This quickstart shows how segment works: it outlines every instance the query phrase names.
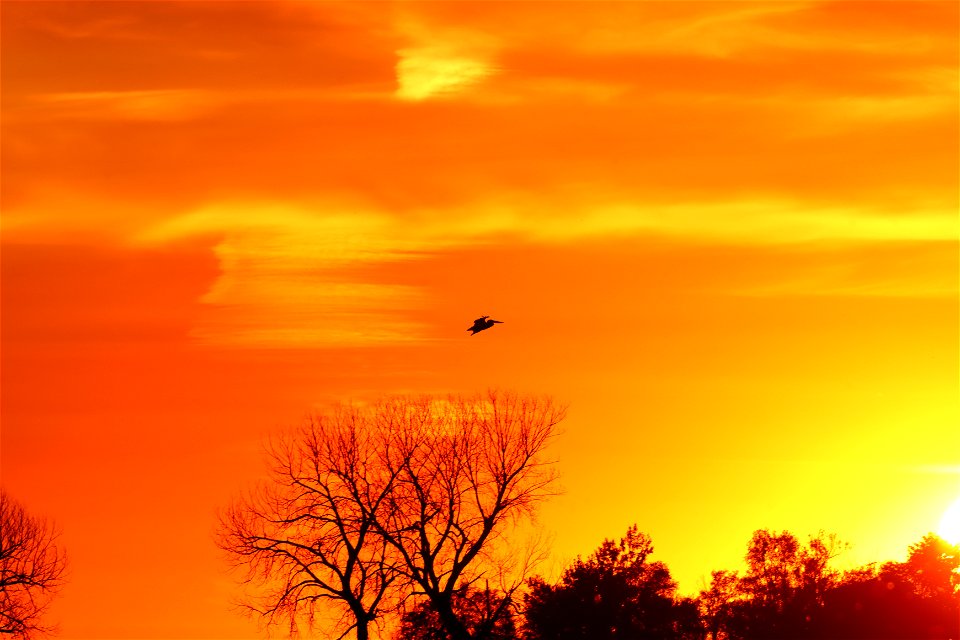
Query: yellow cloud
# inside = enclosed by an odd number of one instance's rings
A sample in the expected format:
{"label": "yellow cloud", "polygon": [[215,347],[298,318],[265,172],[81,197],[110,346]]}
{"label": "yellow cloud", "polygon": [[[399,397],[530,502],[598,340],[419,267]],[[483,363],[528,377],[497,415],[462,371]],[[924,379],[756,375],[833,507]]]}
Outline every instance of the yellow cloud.
{"label": "yellow cloud", "polygon": [[[578,234],[600,235],[626,231],[648,232],[713,241],[758,244],[789,244],[821,241],[830,242],[937,240],[956,238],[960,229],[960,224],[954,214],[939,210],[918,211],[896,214],[854,208],[819,206],[787,201],[758,200],[720,203],[695,203],[649,207],[638,204],[607,205],[598,207],[582,220]],[[565,237],[570,233],[567,227],[558,225],[541,229],[541,235]]]}
{"label": "yellow cloud", "polygon": [[257,245],[257,253],[267,259],[276,259],[292,255],[305,255],[329,267],[369,259],[387,259],[417,246],[403,240],[396,223],[387,215],[359,207],[341,204],[318,204],[315,209],[287,204],[286,203],[230,203],[211,205],[178,217],[171,218],[144,230],[133,239],[136,244],[160,244],[184,238],[213,235]]}
{"label": "yellow cloud", "polygon": [[135,241],[146,244],[164,243],[191,236],[212,235],[221,238],[214,248],[222,273],[202,299],[206,310],[191,334],[203,344],[280,348],[338,347],[414,341],[425,337],[425,327],[402,318],[402,313],[420,306],[422,291],[412,286],[366,282],[343,274],[345,268],[358,264],[399,259],[423,244],[404,237],[398,225],[387,218],[364,210],[333,206],[312,211],[287,205],[262,203],[211,206],[165,222],[141,233]]}
{"label": "yellow cloud", "polygon": [[953,209],[939,206],[919,207],[905,211],[891,212],[864,207],[815,204],[783,199],[736,200],[721,202],[684,202],[666,205],[616,201],[596,202],[585,193],[568,192],[553,194],[513,194],[508,205],[504,201],[475,203],[453,212],[435,213],[424,218],[435,222],[425,228],[431,237],[463,242],[487,235],[507,234],[535,242],[567,242],[593,237],[652,234],[700,242],[747,244],[852,243],[952,240],[960,236],[960,224]]}
{"label": "yellow cloud", "polygon": [[397,85],[396,96],[402,100],[417,101],[460,93],[493,74],[496,70],[490,61],[497,45],[488,35],[462,28],[424,24],[418,17],[408,14],[401,17],[396,24],[396,30],[410,41],[410,45],[399,49],[396,70]]}
{"label": "yellow cloud", "polygon": [[485,61],[457,54],[441,47],[428,47],[400,50],[397,65],[398,97],[405,100],[418,101],[437,96],[456,93],[478,82],[492,73],[492,69]]}
{"label": "yellow cloud", "polygon": [[[354,269],[358,266],[413,259],[441,250],[469,246],[507,235],[529,243],[565,243],[590,238],[653,234],[684,241],[765,245],[810,243],[824,245],[956,239],[960,230],[955,214],[936,209],[895,215],[886,212],[811,206],[779,200],[646,206],[632,203],[597,205],[568,199],[561,203],[538,197],[437,211],[422,211],[403,219],[365,208],[331,204],[310,209],[275,203],[214,205],[159,224],[136,236],[137,243],[154,244],[203,235],[219,238],[215,247],[222,274],[202,299],[206,309],[192,335],[203,343],[271,347],[325,347],[407,342],[428,339],[428,328],[406,318],[424,303],[425,292],[414,286],[374,281]],[[845,295],[956,295],[955,281],[942,277],[919,288],[913,280],[866,285],[831,274],[812,274],[810,282],[777,283],[765,289],[739,292],[745,295],[775,295],[807,290]]]}

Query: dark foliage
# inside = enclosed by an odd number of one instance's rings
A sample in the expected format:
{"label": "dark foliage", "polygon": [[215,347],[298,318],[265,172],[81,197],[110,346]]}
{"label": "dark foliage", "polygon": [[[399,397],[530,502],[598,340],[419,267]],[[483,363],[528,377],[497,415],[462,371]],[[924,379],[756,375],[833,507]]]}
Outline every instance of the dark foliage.
{"label": "dark foliage", "polygon": [[905,563],[886,563],[878,569],[872,566],[841,575],[827,566],[839,547],[833,536],[817,535],[804,547],[789,533],[774,534],[762,529],[754,534],[746,557],[748,566],[745,575],[724,571],[714,572],[710,588],[701,593],[699,600],[704,621],[712,640],[766,640],[771,639],[842,640],[943,640],[960,637],[960,549],[930,534],[911,547]]}
{"label": "dark foliage", "polygon": [[700,600],[708,626],[714,638],[727,637],[747,640],[777,638],[785,640],[810,637],[812,619],[823,603],[824,595],[836,582],[838,574],[827,566],[839,547],[834,537],[821,534],[811,539],[805,547],[789,532],[776,534],[766,530],[757,530],[751,539],[746,557],[747,569],[743,576],[726,572],[714,572],[710,589],[702,593]]}
{"label": "dark foliage", "polygon": [[823,609],[816,618],[812,635],[821,638],[847,638],[851,640],[908,640],[960,638],[960,550],[929,534],[910,548],[907,561],[902,563],[886,563],[879,568],[869,567],[847,574],[836,588],[827,593]]}
{"label": "dark foliage", "polygon": [[530,640],[603,640],[700,638],[704,635],[694,602],[676,598],[676,586],[666,566],[660,562],[646,562],[653,549],[651,539],[633,525],[619,544],[607,539],[587,561],[579,559],[566,570],[557,584],[552,585],[539,578],[530,581],[530,589],[525,599],[526,607],[525,637]]}
{"label": "dark foliage", "polygon": [[[517,640],[517,635],[513,611],[509,599],[505,599],[504,594],[485,589],[462,589],[454,594],[453,603],[454,610],[473,638],[489,640]],[[432,607],[429,601],[423,601],[403,615],[400,628],[395,636],[395,640],[445,640],[449,637],[436,610]]]}

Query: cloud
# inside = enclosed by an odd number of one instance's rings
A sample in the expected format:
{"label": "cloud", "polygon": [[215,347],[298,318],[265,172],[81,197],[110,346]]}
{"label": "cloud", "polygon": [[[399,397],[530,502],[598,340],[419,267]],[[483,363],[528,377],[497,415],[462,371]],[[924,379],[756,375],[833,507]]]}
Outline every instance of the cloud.
{"label": "cloud", "polygon": [[61,117],[88,119],[107,119],[153,121],[172,121],[192,119],[206,114],[222,104],[222,99],[212,92],[200,90],[174,89],[131,91],[94,91],[51,93],[34,96],[33,101],[38,108]]}
{"label": "cloud", "polygon": [[[729,57],[745,50],[773,45],[778,48],[798,44],[798,40],[787,31],[776,29],[767,24],[771,19],[794,16],[810,8],[814,2],[789,2],[782,1],[774,3],[718,3],[712,7],[707,7],[699,19],[690,20],[688,16],[684,16],[678,21],[670,20],[648,38],[632,46],[623,42],[622,49],[684,52],[713,57]],[[590,49],[601,50],[604,44],[596,41]]]}
{"label": "cloud", "polygon": [[425,47],[400,50],[397,65],[397,76],[398,86],[396,94],[401,99],[414,101],[461,92],[471,85],[475,84],[492,73],[492,69],[485,61],[458,54],[441,47]]}
{"label": "cloud", "polygon": [[317,204],[311,209],[301,205],[282,203],[237,203],[212,204],[182,215],[169,218],[143,230],[132,239],[137,244],[160,244],[185,238],[201,236],[225,236],[231,238],[243,238],[259,244],[259,253],[274,260],[289,255],[309,255],[315,260],[331,268],[352,262],[376,259],[383,260],[397,257],[416,246],[396,234],[398,225],[388,216],[357,205],[334,203]]}
{"label": "cloud", "polygon": [[397,20],[396,29],[411,45],[398,49],[396,68],[397,84],[396,97],[409,101],[420,101],[430,98],[449,96],[463,92],[496,72],[491,59],[498,45],[491,37],[480,32],[460,27],[448,27],[429,26],[408,12]]}
{"label": "cloud", "polygon": [[861,242],[927,240],[939,240],[957,237],[960,225],[955,216],[943,211],[918,211],[900,215],[854,208],[823,206],[798,202],[771,200],[745,200],[719,203],[695,203],[647,207],[641,204],[616,204],[601,206],[582,219],[576,232],[567,223],[543,227],[537,234],[547,238],[567,239],[573,236],[615,234],[624,232],[661,234],[676,237],[726,243],[765,244],[790,244],[814,242]]}
{"label": "cloud", "polygon": [[[836,206],[777,199],[749,199],[668,204],[604,201],[570,190],[551,193],[514,193],[507,197],[477,201],[442,209],[425,209],[401,215],[363,205],[323,204],[311,209],[301,204],[270,203],[214,205],[159,223],[138,234],[134,241],[149,244],[166,242],[180,238],[225,233],[233,237],[261,238],[262,250],[279,255],[303,253],[329,266],[368,261],[386,261],[414,257],[417,253],[473,244],[497,237],[512,237],[522,242],[563,243],[594,237],[617,237],[625,234],[666,236],[688,241],[732,244],[789,245],[819,242],[844,244],[951,240],[960,235],[960,223],[952,211],[935,207],[893,211],[853,206]],[[268,236],[282,231],[287,236],[270,240]]]}
{"label": "cloud", "polygon": [[773,283],[729,287],[723,290],[726,294],[749,297],[785,297],[798,296],[872,298],[957,298],[960,289],[956,275],[956,259],[943,261],[930,268],[920,269],[914,264],[901,265],[908,269],[901,273],[888,273],[877,271],[868,274],[860,273],[849,265],[814,266],[808,273],[797,276],[786,276],[781,273]]}
{"label": "cloud", "polygon": [[[359,269],[487,243],[562,245],[627,236],[657,236],[677,242],[780,247],[807,244],[860,245],[956,239],[956,104],[955,33],[939,25],[952,8],[891,4],[891,15],[848,3],[781,3],[623,3],[539,5],[438,3],[397,5],[392,12],[349,4],[244,5],[238,10],[209,4],[53,6],[57,24],[78,26],[73,35],[26,28],[49,9],[19,6],[18,56],[38,66],[22,68],[4,105],[5,231],[23,237],[74,238],[79,231],[158,244],[199,236],[211,237],[223,273],[204,300],[207,311],[198,338],[290,345],[300,333],[309,344],[423,339],[425,328],[402,322],[419,307],[423,291],[396,283],[370,280]],[[136,40],[117,43],[97,21],[120,19]],[[330,201],[329,193],[350,194],[363,205]],[[56,57],[38,55],[56,43]],[[212,29],[228,15],[231,28]],[[112,55],[122,45],[130,60]]]}
{"label": "cloud", "polygon": [[[942,211],[914,211],[908,215],[763,200],[659,206],[628,203],[602,205],[568,199],[549,202],[530,195],[524,201],[480,203],[442,211],[422,211],[406,218],[356,204],[328,203],[311,207],[279,203],[215,204],[149,227],[134,237],[137,245],[158,245],[198,236],[213,237],[221,274],[202,299],[205,309],[192,335],[204,344],[256,347],[335,347],[414,342],[430,339],[429,327],[411,319],[429,297],[426,291],[415,285],[378,279],[370,268],[403,261],[427,259],[433,254],[497,242],[556,245],[617,238],[628,235],[666,238],[678,243],[759,246],[870,246],[878,243],[941,242],[958,237],[957,218]],[[923,282],[890,274],[874,280],[838,271],[803,274],[765,285],[737,287],[727,293],[768,296],[800,294],[886,296],[939,296],[956,294],[956,280],[942,276],[944,265],[936,262],[923,272],[941,275]]]}
{"label": "cloud", "polygon": [[371,282],[349,272],[359,266],[409,258],[415,251],[425,249],[425,243],[405,236],[397,224],[384,216],[357,208],[329,205],[311,211],[290,204],[216,204],[161,223],[135,236],[136,244],[156,245],[196,236],[216,236],[214,249],[222,273],[201,300],[207,308],[191,335],[203,344],[279,348],[343,347],[408,342],[427,338],[425,327],[402,316],[421,305],[423,292],[409,285]]}

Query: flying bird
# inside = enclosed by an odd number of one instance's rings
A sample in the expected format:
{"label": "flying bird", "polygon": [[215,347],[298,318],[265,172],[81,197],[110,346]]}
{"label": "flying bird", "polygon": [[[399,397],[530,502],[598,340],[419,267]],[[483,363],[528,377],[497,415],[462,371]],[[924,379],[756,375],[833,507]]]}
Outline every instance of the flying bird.
{"label": "flying bird", "polygon": [[502,323],[502,321],[493,320],[488,316],[485,315],[475,320],[472,327],[468,328],[467,331],[470,331],[472,336],[478,332],[491,328],[496,323]]}

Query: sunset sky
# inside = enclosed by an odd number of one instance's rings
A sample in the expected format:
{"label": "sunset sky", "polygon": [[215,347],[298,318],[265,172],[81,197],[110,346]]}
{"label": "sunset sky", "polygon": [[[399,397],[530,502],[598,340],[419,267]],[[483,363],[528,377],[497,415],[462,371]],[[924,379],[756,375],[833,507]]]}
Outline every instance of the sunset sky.
{"label": "sunset sky", "polygon": [[[49,612],[64,638],[256,638],[258,626],[231,609],[238,589],[213,541],[217,511],[262,473],[261,444],[267,435],[335,402],[394,393],[474,392],[490,387],[553,395],[570,409],[553,449],[565,491],[541,510],[541,523],[553,536],[554,556],[540,570],[549,576],[637,522],[687,594],[696,594],[714,569],[738,569],[754,529],[834,532],[853,545],[840,566],[902,557],[960,495],[960,318],[958,314],[960,154],[958,2],[365,2],[2,3],[2,485],[32,512],[57,521],[70,560],[69,581]],[[505,322],[472,338],[464,329],[484,313]]]}

